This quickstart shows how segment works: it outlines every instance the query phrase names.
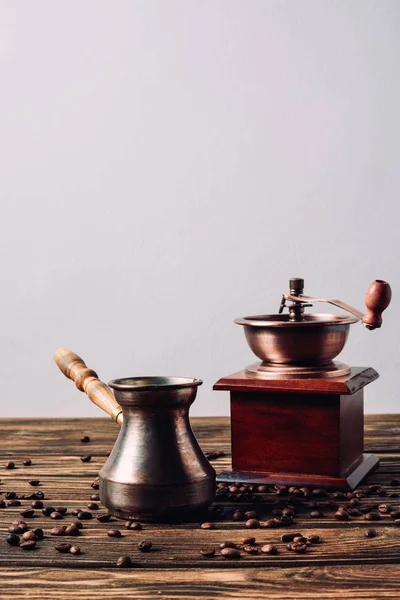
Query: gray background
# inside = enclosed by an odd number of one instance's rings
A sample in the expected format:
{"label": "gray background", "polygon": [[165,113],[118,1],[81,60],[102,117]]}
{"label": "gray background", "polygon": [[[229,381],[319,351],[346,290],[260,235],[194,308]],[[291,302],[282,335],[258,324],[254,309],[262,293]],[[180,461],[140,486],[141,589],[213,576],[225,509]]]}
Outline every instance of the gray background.
{"label": "gray background", "polygon": [[365,286],[376,277],[389,280],[395,296],[381,331],[370,332],[355,324],[342,358],[354,365],[374,366],[382,377],[367,389],[366,412],[398,412],[399,322],[396,311],[399,286],[400,4],[399,0],[261,0],[4,1],[0,1],[0,89],[1,305],[0,368],[3,416],[85,416],[102,414],[59,373],[51,358],[60,345],[72,348],[106,381],[116,376],[168,374],[198,376],[205,380],[191,414],[228,415],[228,395],[212,391],[213,382],[253,361],[242,331],[232,320],[246,314],[276,312],[289,276],[304,276],[307,293],[340,298],[362,309]]}

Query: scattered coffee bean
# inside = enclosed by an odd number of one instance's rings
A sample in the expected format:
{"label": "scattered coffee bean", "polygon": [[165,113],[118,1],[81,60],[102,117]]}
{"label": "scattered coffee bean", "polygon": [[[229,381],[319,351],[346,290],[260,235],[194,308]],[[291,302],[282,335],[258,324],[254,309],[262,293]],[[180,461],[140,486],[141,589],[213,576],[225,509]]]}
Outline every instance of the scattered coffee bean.
{"label": "scattered coffee bean", "polygon": [[121,556],[117,559],[116,564],[116,566],[120,568],[128,568],[133,566],[133,564],[131,558],[128,556]]}
{"label": "scattered coffee bean", "polygon": [[237,486],[230,486],[229,488],[229,492],[233,494],[238,493],[239,489]]}
{"label": "scattered coffee bean", "polygon": [[81,550],[79,546],[71,546],[71,548],[69,550],[70,553],[74,555],[79,555],[81,554]]}
{"label": "scattered coffee bean", "polygon": [[239,510],[236,510],[233,514],[232,519],[235,521],[242,521],[246,520],[246,518],[243,512]]}
{"label": "scattered coffee bean", "polygon": [[127,521],[125,524],[125,528],[131,530],[141,530],[142,528],[142,526],[140,522],[134,521]]}
{"label": "scattered coffee bean", "polygon": [[294,543],[301,543],[303,544],[307,542],[307,540],[304,536],[300,535],[301,536],[296,536],[293,540]]}
{"label": "scattered coffee bean", "polygon": [[13,461],[9,461],[5,464],[5,468],[8,469],[13,469],[15,467],[15,463]]}
{"label": "scattered coffee bean", "polygon": [[260,527],[260,522],[257,520],[259,519],[251,518],[247,520],[245,524],[245,527],[249,529],[256,528]]}
{"label": "scattered coffee bean", "polygon": [[23,465],[26,466],[30,466],[32,463],[31,459],[27,459],[23,461]]}
{"label": "scattered coffee bean", "polygon": [[5,508],[6,506],[6,504],[4,500],[0,500],[0,508]]}
{"label": "scattered coffee bean", "polygon": [[44,493],[41,491],[36,491],[31,495],[30,499],[38,499],[43,500],[45,497]]}
{"label": "scattered coffee bean", "polygon": [[283,534],[281,537],[282,542],[286,543],[291,542],[295,539],[294,538],[301,536],[301,534],[299,533],[286,533],[288,534]]}
{"label": "scattered coffee bean", "polygon": [[390,513],[392,510],[392,506],[389,504],[383,504],[378,506],[378,511],[383,514]]}
{"label": "scattered coffee bean", "polygon": [[93,518],[93,517],[92,513],[85,511],[79,511],[77,515],[76,515],[78,519],[83,520],[89,520]]}
{"label": "scattered coffee bean", "polygon": [[57,511],[54,511],[49,515],[51,519],[55,520],[59,520],[63,518],[62,514]]}
{"label": "scattered coffee bean", "polygon": [[400,486],[400,480],[398,479],[392,479],[390,482],[390,486],[395,487]]}
{"label": "scattered coffee bean", "polygon": [[31,509],[27,509],[20,512],[21,516],[25,518],[31,518],[34,516],[35,512],[35,510]]}
{"label": "scattered coffee bean", "polygon": [[219,547],[221,550],[227,548],[232,548],[237,549],[237,544],[231,541],[225,541],[221,543]]}
{"label": "scattered coffee bean", "polygon": [[20,547],[24,550],[33,550],[36,546],[36,541],[34,540],[28,540],[30,541],[26,541],[20,544]]}
{"label": "scattered coffee bean", "polygon": [[78,529],[82,529],[83,528],[83,524],[79,521],[75,521],[71,524],[74,526],[78,528]]}
{"label": "scattered coffee bean", "polygon": [[93,494],[90,496],[90,500],[93,501],[99,501],[99,494]]}
{"label": "scattered coffee bean", "polygon": [[394,519],[399,519],[400,517],[400,510],[394,510],[390,513],[390,517]]}
{"label": "scattered coffee bean", "polygon": [[287,545],[287,547],[288,550],[298,553],[305,553],[307,550],[307,545],[304,543],[297,543],[293,542]]}
{"label": "scattered coffee bean", "polygon": [[263,493],[267,493],[268,491],[268,486],[264,485],[259,485],[258,488],[258,492]]}
{"label": "scattered coffee bean", "polygon": [[210,522],[206,522],[201,524],[201,529],[206,529],[208,530],[215,529],[215,524]]}
{"label": "scattered coffee bean", "polygon": [[72,524],[65,529],[65,535],[70,536],[78,536],[80,535],[80,531],[78,527],[74,524]]}
{"label": "scattered coffee bean", "polygon": [[15,521],[14,520],[13,525],[18,527],[20,532],[24,533],[22,532],[28,531],[29,528],[26,522],[21,520],[17,521]]}
{"label": "scattered coffee bean", "polygon": [[17,493],[14,491],[10,491],[5,493],[5,497],[7,500],[16,499],[17,497]]}
{"label": "scattered coffee bean", "polygon": [[243,551],[244,551],[249,554],[257,554],[259,553],[259,549],[255,546],[253,545],[247,544],[242,547]]}
{"label": "scattered coffee bean", "polygon": [[223,557],[229,559],[233,559],[240,558],[240,552],[238,549],[230,547],[225,547],[220,552]]}
{"label": "scattered coffee bean", "polygon": [[31,480],[27,483],[30,483],[28,484],[35,487],[37,486],[41,483],[40,482],[39,480]]}
{"label": "scattered coffee bean", "polygon": [[320,518],[324,517],[324,515],[321,511],[317,510],[315,510],[310,512],[310,517],[315,518]]}
{"label": "scattered coffee bean", "polygon": [[212,549],[202,549],[200,550],[200,554],[205,557],[213,557],[215,554],[215,549],[211,548]]}
{"label": "scattered coffee bean", "polygon": [[121,531],[116,529],[110,529],[109,531],[108,529],[107,535],[110,537],[121,537]]}
{"label": "scattered coffee bean", "polygon": [[91,441],[89,436],[83,436],[80,441],[83,443],[87,443]]}
{"label": "scattered coffee bean", "polygon": [[22,538],[25,542],[26,541],[32,540],[37,541],[38,538],[37,537],[33,531],[25,531],[27,532],[23,533]]}
{"label": "scattered coffee bean", "polygon": [[388,493],[388,497],[391,498],[398,498],[400,497],[398,493],[393,492],[389,492],[391,493]]}
{"label": "scattered coffee bean", "polygon": [[86,463],[90,462],[92,457],[89,455],[85,455],[87,456],[82,456],[81,459],[82,462]]}
{"label": "scattered coffee bean", "polygon": [[55,508],[51,506],[46,506],[46,507],[42,509],[42,514],[45,516],[50,516],[51,514],[51,513],[55,512]]}
{"label": "scattered coffee bean", "polygon": [[64,536],[65,534],[65,528],[63,527],[55,527],[50,530],[50,535],[59,536]]}
{"label": "scattered coffee bean", "polygon": [[242,543],[242,544],[247,545],[254,545],[255,543],[255,537],[246,537],[241,539]]}
{"label": "scattered coffee bean", "polygon": [[367,520],[371,520],[369,521],[375,520],[379,520],[381,519],[381,515],[377,512],[369,512],[363,517]]}
{"label": "scattered coffee bean", "polygon": [[88,509],[91,510],[98,510],[99,508],[98,504],[97,504],[94,502],[90,502],[87,506]]}
{"label": "scattered coffee bean", "polygon": [[400,519],[395,519],[393,523],[395,526],[400,526]]}
{"label": "scattered coffee bean", "polygon": [[334,518],[338,520],[344,520],[342,521],[349,520],[350,516],[349,515],[346,511],[342,511],[338,510],[334,515]]}
{"label": "scattered coffee bean", "polygon": [[70,551],[71,545],[70,543],[62,543],[57,545],[56,544],[55,548],[58,552],[62,553],[66,553]]}
{"label": "scattered coffee bean", "polygon": [[31,505],[33,509],[39,509],[43,508],[43,502],[40,500],[35,500],[31,502]]}
{"label": "scattered coffee bean", "polygon": [[22,529],[18,526],[20,525],[10,525],[8,528],[8,532],[10,533],[19,534],[23,533]]}
{"label": "scattered coffee bean", "polygon": [[91,487],[94,489],[99,489],[99,477],[98,477],[91,483]]}
{"label": "scattered coffee bean", "polygon": [[20,543],[20,537],[15,533],[10,533],[6,538],[7,543],[11,545],[12,546],[18,546]]}
{"label": "scattered coffee bean", "polygon": [[320,543],[319,542],[320,540],[320,536],[316,534],[312,534],[312,535],[307,536],[307,540],[312,544]]}
{"label": "scattered coffee bean", "polygon": [[270,519],[264,522],[264,527],[267,528],[275,528],[279,527],[280,524],[278,520],[274,519]]}
{"label": "scattered coffee bean", "polygon": [[102,514],[98,514],[96,517],[99,522],[108,522],[111,518],[112,515],[108,513],[100,513]]}
{"label": "scattered coffee bean", "polygon": [[271,544],[267,544],[261,547],[261,553],[270,555],[274,555],[278,554],[278,549],[275,545]]}
{"label": "scattered coffee bean", "polygon": [[364,531],[364,535],[368,538],[371,538],[376,537],[377,533],[376,530],[372,529],[367,529]]}
{"label": "scattered coffee bean", "polygon": [[64,515],[66,514],[68,510],[67,507],[59,506],[55,508],[55,511],[61,513],[59,514]]}
{"label": "scattered coffee bean", "polygon": [[21,502],[18,500],[11,500],[7,502],[7,506],[10,507],[12,507],[21,506]]}
{"label": "scattered coffee bean", "polygon": [[245,514],[246,519],[250,520],[251,519],[258,519],[258,516],[256,512],[254,511],[246,511]]}
{"label": "scattered coffee bean", "polygon": [[35,528],[32,530],[34,534],[35,534],[38,539],[42,539],[44,535],[43,529],[39,528]]}
{"label": "scattered coffee bean", "polygon": [[152,542],[149,540],[144,540],[138,544],[138,549],[142,552],[148,552],[151,550],[152,546]]}

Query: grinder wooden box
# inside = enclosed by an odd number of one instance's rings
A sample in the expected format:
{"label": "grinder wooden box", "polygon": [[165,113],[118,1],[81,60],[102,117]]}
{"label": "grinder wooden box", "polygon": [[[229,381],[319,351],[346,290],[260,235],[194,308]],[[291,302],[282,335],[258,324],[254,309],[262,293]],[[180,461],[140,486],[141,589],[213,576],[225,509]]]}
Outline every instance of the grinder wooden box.
{"label": "grinder wooden box", "polygon": [[373,368],[352,368],[347,376],[328,379],[258,379],[250,376],[244,371],[222,378],[215,384],[214,390],[230,390],[231,408],[232,457],[232,469],[219,474],[218,481],[242,481],[269,484],[276,483],[340,489],[352,489],[380,462],[376,456],[364,453],[363,387],[377,378],[378,374]]}

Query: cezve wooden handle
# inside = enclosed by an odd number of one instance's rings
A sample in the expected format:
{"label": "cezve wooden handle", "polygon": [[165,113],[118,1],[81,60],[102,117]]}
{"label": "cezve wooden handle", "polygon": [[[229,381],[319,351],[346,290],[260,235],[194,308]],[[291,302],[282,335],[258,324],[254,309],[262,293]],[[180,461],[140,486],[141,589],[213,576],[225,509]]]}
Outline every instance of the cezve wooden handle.
{"label": "cezve wooden handle", "polygon": [[95,371],[87,367],[84,361],[80,357],[70,350],[66,348],[61,348],[54,353],[54,359],[57,365],[65,376],[75,382],[76,387],[87,394],[90,400],[109,415],[117,424],[122,425],[123,417],[121,406],[118,404],[111,389],[103,382],[99,380]]}
{"label": "cezve wooden handle", "polygon": [[387,308],[391,301],[392,293],[389,283],[381,280],[376,280],[370,284],[366,291],[365,298],[365,302],[367,309],[367,311],[362,320],[364,324],[367,328],[373,329],[381,327],[383,321],[382,316],[382,312]]}

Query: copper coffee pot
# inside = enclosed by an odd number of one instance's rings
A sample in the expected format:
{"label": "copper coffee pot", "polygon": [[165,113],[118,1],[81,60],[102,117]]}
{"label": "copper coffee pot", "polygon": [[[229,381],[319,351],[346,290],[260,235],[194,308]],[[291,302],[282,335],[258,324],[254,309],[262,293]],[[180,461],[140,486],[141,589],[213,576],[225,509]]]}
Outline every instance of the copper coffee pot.
{"label": "copper coffee pot", "polygon": [[124,519],[161,520],[177,517],[181,519],[210,505],[214,501],[215,487],[215,472],[201,451],[190,425],[188,411],[196,396],[198,386],[203,383],[200,379],[177,377],[131,377],[110,381],[110,387],[98,379],[97,374],[86,366],[83,360],[68,349],[61,348],[54,355],[55,362],[64,374],[75,382],[78,389],[85,392],[93,402],[113,418],[122,427],[109,457],[99,473],[100,487],[100,498],[111,514]]}
{"label": "copper coffee pot", "polygon": [[[246,367],[249,373],[270,378],[311,377],[334,377],[347,375],[350,371],[350,366],[332,361],[343,349],[349,334],[350,325],[361,320],[367,329],[373,330],[382,326],[382,313],[388,306],[392,296],[390,285],[383,280],[376,280],[368,287],[365,296],[367,310],[366,314],[339,300],[327,298],[317,298],[304,295],[304,278],[291,278],[289,284],[290,292],[283,295],[278,314],[250,316],[236,319],[235,323],[244,326],[246,339],[252,351],[261,359],[262,363]],[[338,306],[352,315],[320,314],[306,314],[303,309],[317,302],[325,302]],[[284,308],[289,308],[289,314],[282,314]]]}

